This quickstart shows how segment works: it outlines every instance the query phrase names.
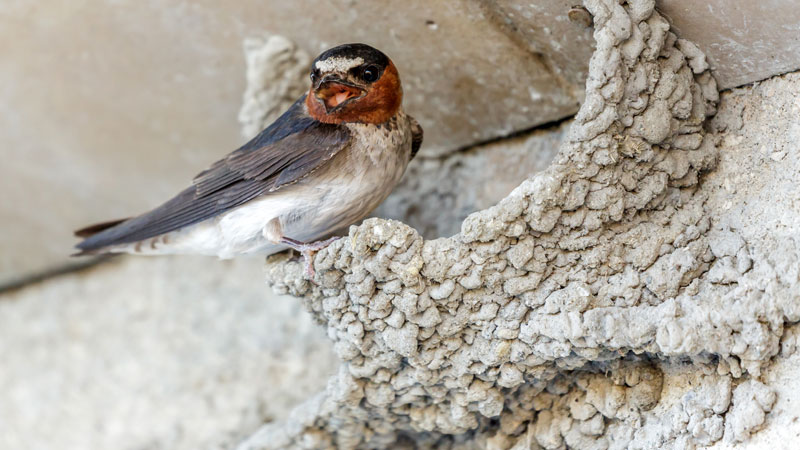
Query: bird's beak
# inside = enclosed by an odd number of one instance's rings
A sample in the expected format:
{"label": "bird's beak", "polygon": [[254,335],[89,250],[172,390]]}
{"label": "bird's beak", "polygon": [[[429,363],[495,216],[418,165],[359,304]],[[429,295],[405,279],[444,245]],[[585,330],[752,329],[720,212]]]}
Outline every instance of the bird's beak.
{"label": "bird's beak", "polygon": [[328,74],[321,78],[314,87],[314,94],[321,102],[325,108],[327,113],[334,111],[352,99],[362,97],[366,92],[365,88],[344,80],[338,74]]}

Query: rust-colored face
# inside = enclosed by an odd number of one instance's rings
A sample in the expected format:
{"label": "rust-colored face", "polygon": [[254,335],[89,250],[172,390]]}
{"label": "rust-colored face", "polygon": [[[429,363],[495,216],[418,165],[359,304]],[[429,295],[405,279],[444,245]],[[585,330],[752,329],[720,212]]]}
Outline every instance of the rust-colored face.
{"label": "rust-colored face", "polygon": [[329,123],[382,123],[388,120],[397,112],[402,102],[402,89],[396,68],[386,56],[371,47],[361,44],[348,44],[327,51],[315,60],[311,75],[312,85],[306,99],[306,105],[311,116],[322,122]]}

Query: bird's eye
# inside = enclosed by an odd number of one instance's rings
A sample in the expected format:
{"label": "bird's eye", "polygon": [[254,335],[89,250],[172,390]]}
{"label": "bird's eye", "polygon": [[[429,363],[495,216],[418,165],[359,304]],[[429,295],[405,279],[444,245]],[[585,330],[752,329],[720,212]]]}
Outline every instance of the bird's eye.
{"label": "bird's eye", "polygon": [[373,82],[377,80],[379,75],[379,68],[373,65],[370,65],[365,68],[362,73],[362,79],[367,82]]}
{"label": "bird's eye", "polygon": [[315,83],[317,79],[317,74],[315,72],[311,72],[310,75],[310,79],[312,83]]}

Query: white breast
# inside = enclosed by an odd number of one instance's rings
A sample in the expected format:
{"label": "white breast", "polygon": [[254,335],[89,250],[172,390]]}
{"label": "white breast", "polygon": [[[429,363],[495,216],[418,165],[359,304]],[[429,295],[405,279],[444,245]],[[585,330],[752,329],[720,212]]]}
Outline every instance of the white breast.
{"label": "white breast", "polygon": [[409,162],[411,149],[411,135],[410,124],[406,115],[400,110],[389,125],[347,124],[353,136],[353,142],[348,150],[337,155],[338,160],[331,163],[334,169],[320,174],[304,186],[305,190],[298,194],[308,196],[310,209],[299,208],[283,222],[285,235],[304,241],[319,240],[334,231],[363,219],[385,199],[402,177]]}

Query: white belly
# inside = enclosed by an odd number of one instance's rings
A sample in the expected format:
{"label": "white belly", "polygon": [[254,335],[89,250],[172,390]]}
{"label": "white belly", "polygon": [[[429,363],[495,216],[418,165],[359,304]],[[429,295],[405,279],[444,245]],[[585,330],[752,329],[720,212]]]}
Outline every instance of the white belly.
{"label": "white belly", "polygon": [[[270,194],[251,201],[219,216],[182,229],[136,243],[117,247],[112,251],[154,255],[163,254],[200,254],[229,258],[242,254],[272,254],[288,248],[268,240],[265,228],[273,219],[278,219],[284,236],[305,242],[311,242],[325,238],[335,231],[358,221],[367,215],[388,195],[394,182],[389,186],[361,181],[362,182],[332,183],[317,184],[313,187],[299,186],[286,192]],[[383,177],[383,182],[394,181]]]}
{"label": "white belly", "polygon": [[168,233],[138,242],[115,247],[110,251],[150,255],[171,254],[197,254],[215,256],[225,259],[241,254],[259,253],[272,254],[287,248],[268,241],[262,232],[267,223],[291,210],[291,200],[285,196],[272,195],[253,200],[243,205],[211,219]]}

